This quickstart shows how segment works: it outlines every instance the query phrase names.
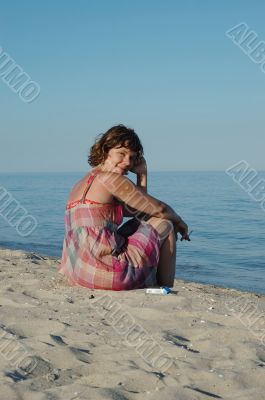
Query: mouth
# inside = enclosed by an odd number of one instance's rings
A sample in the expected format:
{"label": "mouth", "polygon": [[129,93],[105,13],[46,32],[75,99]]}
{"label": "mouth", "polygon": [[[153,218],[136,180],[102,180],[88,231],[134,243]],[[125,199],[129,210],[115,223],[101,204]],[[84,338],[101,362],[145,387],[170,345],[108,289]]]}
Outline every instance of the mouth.
{"label": "mouth", "polygon": [[121,173],[126,173],[127,171],[127,169],[126,168],[116,167],[121,171],[123,172]]}

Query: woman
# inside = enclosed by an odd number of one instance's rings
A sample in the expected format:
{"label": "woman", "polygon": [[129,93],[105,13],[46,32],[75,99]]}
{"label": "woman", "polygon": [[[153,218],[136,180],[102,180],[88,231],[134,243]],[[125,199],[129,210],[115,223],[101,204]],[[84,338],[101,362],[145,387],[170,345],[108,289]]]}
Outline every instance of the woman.
{"label": "woman", "polygon": [[[74,186],[69,196],[65,214],[65,237],[63,247],[62,261],[58,271],[67,276],[70,283],[96,289],[125,290],[140,288],[157,285],[164,286],[173,286],[176,266],[176,249],[177,231],[182,235],[182,240],[189,240],[187,225],[174,211],[169,205],[147,194],[147,169],[146,162],[143,156],[143,148],[139,138],[134,131],[122,125],[111,127],[106,133],[100,135],[91,148],[88,161],[92,167],[91,171]],[[125,176],[129,171],[138,175],[136,185]],[[135,217],[119,228],[124,217]]]}

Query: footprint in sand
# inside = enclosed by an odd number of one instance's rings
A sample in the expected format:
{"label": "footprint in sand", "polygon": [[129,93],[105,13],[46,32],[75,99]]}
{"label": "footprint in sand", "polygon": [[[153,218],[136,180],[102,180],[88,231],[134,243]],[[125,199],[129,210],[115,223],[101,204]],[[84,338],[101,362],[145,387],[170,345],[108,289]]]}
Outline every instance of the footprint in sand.
{"label": "footprint in sand", "polygon": [[191,348],[189,339],[183,337],[179,335],[174,334],[176,333],[170,331],[166,331],[165,335],[164,336],[165,340],[181,348],[194,353],[200,353],[199,351]]}
{"label": "footprint in sand", "polygon": [[88,355],[90,352],[88,349],[80,348],[72,346],[68,346],[68,344],[63,340],[61,336],[55,335],[50,334],[50,336],[55,342],[61,346],[66,346],[77,359],[82,362],[90,364],[90,359]]}
{"label": "footprint in sand", "polygon": [[258,348],[260,349],[257,349],[256,354],[258,358],[257,363],[258,366],[261,367],[265,367],[265,350],[261,349],[263,348]]}
{"label": "footprint in sand", "polygon": [[32,356],[28,357],[20,363],[14,371],[6,372],[5,375],[10,378],[15,382],[17,382],[23,380],[30,379],[38,377],[52,373],[54,369],[52,365],[49,362],[38,356]]}

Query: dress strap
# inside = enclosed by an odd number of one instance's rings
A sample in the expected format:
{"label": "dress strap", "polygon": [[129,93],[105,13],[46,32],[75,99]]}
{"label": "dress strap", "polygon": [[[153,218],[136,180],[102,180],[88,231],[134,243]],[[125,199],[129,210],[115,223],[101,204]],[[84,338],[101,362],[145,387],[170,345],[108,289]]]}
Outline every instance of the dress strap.
{"label": "dress strap", "polygon": [[85,199],[89,189],[91,186],[95,177],[96,177],[96,173],[95,175],[91,175],[88,180],[87,183],[87,185],[85,189],[82,197],[80,201],[80,202],[84,204],[85,203]]}

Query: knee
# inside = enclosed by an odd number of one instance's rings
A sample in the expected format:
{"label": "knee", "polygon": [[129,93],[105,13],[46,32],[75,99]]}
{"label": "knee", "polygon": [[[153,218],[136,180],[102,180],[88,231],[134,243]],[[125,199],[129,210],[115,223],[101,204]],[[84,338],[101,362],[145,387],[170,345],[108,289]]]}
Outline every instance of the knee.
{"label": "knee", "polygon": [[174,234],[174,227],[173,223],[169,220],[160,218],[152,217],[146,221],[151,224],[152,224],[157,231],[158,231],[160,238],[161,242],[162,241],[168,237],[169,235]]}
{"label": "knee", "polygon": [[159,226],[158,230],[160,234],[160,239],[163,240],[165,239],[173,233],[174,233],[174,227],[172,222],[168,220],[162,219],[161,218],[159,222]]}

